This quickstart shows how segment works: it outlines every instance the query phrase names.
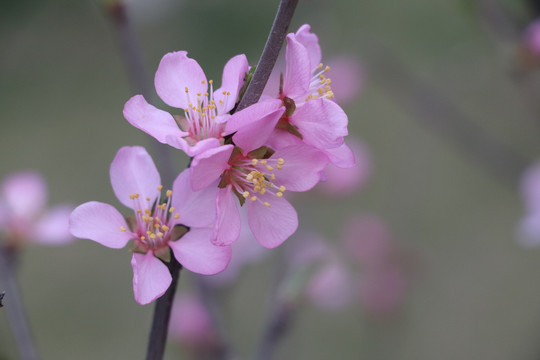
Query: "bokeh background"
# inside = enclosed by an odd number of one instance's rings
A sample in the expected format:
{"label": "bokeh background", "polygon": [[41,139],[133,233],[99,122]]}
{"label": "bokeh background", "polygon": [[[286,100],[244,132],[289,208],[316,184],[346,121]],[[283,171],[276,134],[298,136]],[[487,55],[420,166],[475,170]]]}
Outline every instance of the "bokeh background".
{"label": "bokeh background", "polygon": [[[523,56],[521,34],[536,14],[526,1],[418,0],[396,1],[300,0],[290,30],[308,22],[319,36],[325,61],[347,54],[362,63],[362,76],[354,76],[362,91],[344,106],[350,120],[350,133],[369,148],[373,172],[368,184],[347,197],[331,198],[312,191],[297,202],[302,227],[338,244],[345,219],[356,213],[376,214],[387,223],[399,248],[405,253],[406,292],[400,307],[386,316],[373,316],[358,302],[337,311],[323,311],[305,302],[276,354],[276,359],[538,359],[540,351],[540,249],[526,248],[516,242],[516,227],[525,212],[518,188],[521,173],[540,156],[539,72]],[[136,92],[126,70],[115,33],[102,1],[27,0],[0,3],[0,178],[16,170],[36,169],[48,179],[51,203],[101,201],[118,205],[109,183],[108,168],[119,146],[144,145],[160,162],[152,139],[123,120],[122,105]],[[153,307],[134,303],[128,250],[111,250],[85,239],[63,247],[28,246],[20,260],[19,281],[38,348],[43,359],[138,359],[144,356]],[[165,52],[184,49],[200,63],[209,78],[219,79],[225,61],[243,52],[254,65],[264,45],[278,1],[218,0],[133,0],[126,2],[151,77]],[[227,295],[226,331],[241,359],[252,359],[264,319],[279,250],[273,250],[264,262],[251,266]],[[0,360],[18,357],[4,312],[0,310]],[[186,358],[183,348],[169,343],[166,359]],[[182,170],[188,159],[176,151],[171,155],[177,172]],[[180,281],[182,290],[192,286],[193,280],[184,271]],[[165,108],[156,98],[151,102]]]}

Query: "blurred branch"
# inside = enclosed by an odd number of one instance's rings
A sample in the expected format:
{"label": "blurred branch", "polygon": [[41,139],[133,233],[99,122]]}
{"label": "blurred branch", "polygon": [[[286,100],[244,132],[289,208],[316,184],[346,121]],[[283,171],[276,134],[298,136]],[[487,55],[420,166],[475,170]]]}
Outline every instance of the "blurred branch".
{"label": "blurred branch", "polygon": [[262,94],[271,73],[273,69],[282,46],[289,26],[298,2],[298,0],[281,0],[279,7],[266,43],[250,83],[236,110],[239,111],[257,102]]}
{"label": "blurred branch", "polygon": [[380,53],[377,57],[377,63],[385,77],[392,80],[385,89],[401,104],[414,114],[413,118],[421,124],[443,138],[449,139],[467,154],[467,158],[472,159],[487,171],[510,186],[515,187],[522,173],[531,162],[512,149],[499,142],[461,111],[458,106],[442,94],[438,88],[417,78],[386,49],[379,48]]}
{"label": "blurred branch", "polygon": [[224,328],[224,322],[221,316],[222,312],[219,306],[217,289],[214,285],[210,283],[201,275],[195,274],[198,293],[202,303],[208,312],[214,329],[217,335],[217,343],[212,358],[218,360],[229,360],[234,358],[227,334],[227,329]]}
{"label": "blurred branch", "polygon": [[175,256],[171,256],[171,260],[167,265],[171,274],[172,278],[171,284],[165,294],[158,299],[155,306],[152,325],[149,340],[146,359],[149,360],[159,360],[163,359],[169,326],[170,314],[172,308],[173,302],[177,287],[180,271],[182,267],[180,263],[176,260]]}
{"label": "blurred branch", "polygon": [[[113,25],[114,31],[122,57],[130,79],[136,93],[142,94],[148,100],[154,98],[153,93],[153,85],[143,58],[141,47],[128,15],[127,8],[122,0],[117,0],[107,6],[107,13]],[[168,146],[160,143],[152,139],[151,142],[154,149],[158,155],[159,167],[166,183],[172,184],[175,177],[173,171],[172,160]]]}
{"label": "blurred branch", "polygon": [[6,293],[6,304],[4,305],[8,320],[14,336],[22,360],[35,360],[39,359],[33,340],[27,318],[23,306],[16,279],[16,250],[10,247],[4,246],[0,246],[0,279],[5,290],[0,297],[0,303]]}

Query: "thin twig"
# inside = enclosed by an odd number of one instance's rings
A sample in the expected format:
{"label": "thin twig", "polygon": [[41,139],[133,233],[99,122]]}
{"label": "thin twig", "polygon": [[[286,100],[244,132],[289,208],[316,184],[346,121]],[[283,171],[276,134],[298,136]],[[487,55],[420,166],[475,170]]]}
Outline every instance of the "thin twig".
{"label": "thin twig", "polygon": [[239,111],[257,102],[262,94],[264,88],[273,69],[282,46],[289,26],[293,16],[298,0],[281,0],[279,7],[266,43],[258,63],[252,79],[245,93],[236,110]]}
{"label": "thin twig", "polygon": [[3,246],[0,249],[0,280],[5,290],[5,302],[4,306],[20,355],[22,360],[35,360],[39,359],[33,340],[27,318],[24,310],[15,275],[16,265],[16,254],[14,249]]}
{"label": "thin twig", "polygon": [[172,277],[172,281],[166,293],[156,301],[154,312],[152,325],[149,339],[146,360],[159,360],[163,359],[169,326],[170,315],[177,286],[180,271],[182,267],[175,258],[174,256],[171,256],[171,261],[167,264]]}

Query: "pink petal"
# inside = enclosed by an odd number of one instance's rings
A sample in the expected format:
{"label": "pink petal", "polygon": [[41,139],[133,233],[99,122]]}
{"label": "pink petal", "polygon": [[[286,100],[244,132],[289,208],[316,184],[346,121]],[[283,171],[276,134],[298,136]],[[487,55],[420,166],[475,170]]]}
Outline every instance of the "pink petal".
{"label": "pink petal", "polygon": [[73,210],[73,207],[68,205],[59,205],[47,211],[37,223],[34,229],[32,239],[33,240],[38,243],[52,245],[58,245],[67,243],[73,241],[74,239],[69,230],[69,217]]}
{"label": "pink petal", "polygon": [[276,177],[276,184],[285,186],[287,190],[295,191],[299,192],[308,190],[314,187],[319,181],[322,172],[328,164],[328,157],[322,152],[308,145],[295,145],[278,150],[272,155],[271,159],[276,159],[280,158],[284,159],[284,164],[282,170],[274,170]]}
{"label": "pink petal", "polygon": [[[143,147],[137,146],[125,146],[118,151],[110,167],[110,171],[111,183],[115,194],[122,204],[133,209],[140,208],[134,204],[138,201],[143,204],[147,204],[146,198],[150,198],[150,206],[157,197],[159,192],[157,188],[161,183],[160,176],[155,165],[150,156]],[[140,196],[138,200],[129,199],[131,194],[139,194]]]}
{"label": "pink petal", "polygon": [[137,95],[133,97],[125,104],[123,113],[125,117],[130,124],[152,136],[160,142],[179,148],[176,142],[169,143],[169,138],[181,138],[187,136],[188,133],[181,131],[173,117],[167,112],[161,110],[147,103],[142,95]]}
{"label": "pink petal", "polygon": [[255,238],[264,248],[274,248],[280,245],[290,236],[295,232],[298,226],[298,219],[296,211],[290,203],[283,198],[271,198],[270,207],[265,206],[262,201],[248,201],[248,223]]}
{"label": "pink petal", "polygon": [[335,310],[343,307],[351,301],[352,297],[350,273],[344,267],[338,264],[329,264],[314,274],[314,275],[307,287],[307,297],[317,306],[326,310]]}
{"label": "pink petal", "polygon": [[233,150],[234,146],[232,145],[224,145],[216,148],[208,150],[194,158],[190,170],[191,171],[192,187],[195,191],[203,189],[213,183],[229,166],[228,161]]}
{"label": "pink petal", "polygon": [[225,269],[231,258],[231,250],[230,246],[216,246],[211,243],[211,238],[213,233],[212,229],[202,228],[192,228],[188,233],[178,240],[170,243],[169,245],[173,251],[176,258],[184,267],[193,272],[205,275],[210,275],[215,274]]}
{"label": "pink petal", "polygon": [[298,145],[304,144],[304,142],[298,137],[285,130],[279,129],[275,129],[267,141],[266,145],[275,150],[278,150],[289,146]]}
{"label": "pink petal", "polygon": [[327,155],[331,163],[340,168],[350,168],[355,166],[355,159],[354,154],[347,144],[343,143],[342,145],[336,148],[330,149],[324,149],[325,154]]}
{"label": "pink petal", "polygon": [[[183,109],[187,108],[189,103],[197,104],[197,93],[203,94],[207,91],[208,87],[205,74],[200,66],[195,60],[188,58],[186,50],[185,51],[173,52],[167,54],[162,58],[155,76],[155,87],[158,94],[165,103],[171,106]],[[189,93],[185,94],[187,86]]]}
{"label": "pink petal", "polygon": [[192,191],[191,176],[189,169],[185,169],[177,178],[173,185],[172,205],[177,213],[181,215],[177,222],[190,227],[204,227],[212,225],[215,221],[216,217],[216,202],[217,194],[219,189],[216,182],[215,186],[211,186],[199,191]]}
{"label": "pink petal", "polygon": [[321,51],[318,38],[315,34],[310,32],[310,25],[304,23],[295,34],[295,39],[305,47],[309,54],[311,67],[310,70],[312,70],[316,67],[321,63]]}
{"label": "pink petal", "polygon": [[226,125],[225,134],[231,134],[236,132],[233,137],[234,143],[242,149],[245,154],[264,145],[281,117],[285,109],[281,104],[281,101],[277,99],[272,99],[266,101],[257,103],[231,116]]}
{"label": "pink petal", "polygon": [[12,174],[6,177],[2,184],[2,193],[7,209],[14,217],[29,220],[35,218],[40,211],[44,208],[46,203],[48,194],[45,179],[39,173],[32,171],[25,171]]}
{"label": "pink petal", "polygon": [[302,44],[296,40],[294,34],[290,34],[287,36],[286,59],[286,69],[283,88],[283,95],[296,100],[304,101],[308,91],[311,79],[311,72],[312,68],[310,62],[310,57],[308,52]]}
{"label": "pink petal", "polygon": [[160,260],[154,256],[152,252],[149,252],[145,254],[133,253],[131,263],[133,271],[133,287],[135,299],[139,304],[144,305],[148,304],[160,297],[166,292],[170,285],[172,278],[167,266]]}
{"label": "pink petal", "polygon": [[[193,145],[189,145],[184,139],[180,138],[175,138],[173,139],[169,138],[168,143],[172,146],[180,149],[184,151],[189,157],[194,157],[210,149],[219,147],[221,145],[219,140],[215,138],[210,138],[199,141]],[[173,145],[178,143],[178,146]]]}
{"label": "pink petal", "polygon": [[347,116],[341,108],[334,102],[324,99],[313,99],[308,101],[302,106],[298,108],[290,118],[290,123],[298,127],[299,131],[302,135],[304,142],[321,149],[337,148],[343,144],[343,137],[348,134],[347,126],[348,122]]}
{"label": "pink petal", "polygon": [[346,196],[364,187],[370,178],[372,173],[372,168],[370,155],[366,146],[359,141],[353,141],[351,145],[356,163],[356,166],[348,168],[340,168],[330,163],[325,170],[327,178],[325,182],[321,182],[318,187],[322,191],[327,194],[333,196]]}
{"label": "pink petal", "polygon": [[[249,65],[246,57],[243,53],[230,59],[225,66],[223,71],[221,88],[214,91],[214,98],[217,105],[221,99],[225,105],[222,107],[218,106],[219,114],[224,114],[230,111],[235,106],[240,90],[244,84],[244,80],[247,72],[249,72]],[[229,95],[223,95],[224,91],[229,93]]]}
{"label": "pink petal", "polygon": [[[125,246],[129,240],[137,236],[130,230],[123,216],[111,205],[99,202],[87,202],[77,207],[72,213],[69,220],[69,229],[72,235],[79,238],[90,239],[110,248],[121,248]],[[121,230],[122,226],[126,231]]]}
{"label": "pink petal", "polygon": [[230,185],[223,189],[220,189],[216,200],[217,214],[217,220],[215,224],[213,241],[215,245],[229,245],[238,239],[241,229],[241,221],[236,202],[235,195],[233,195],[231,186]]}

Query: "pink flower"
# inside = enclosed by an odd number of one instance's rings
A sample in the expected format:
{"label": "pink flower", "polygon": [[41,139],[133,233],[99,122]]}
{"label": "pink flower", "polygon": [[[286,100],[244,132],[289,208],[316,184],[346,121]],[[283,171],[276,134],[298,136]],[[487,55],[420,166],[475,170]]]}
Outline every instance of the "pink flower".
{"label": "pink flower", "polygon": [[249,68],[245,55],[238,55],[232,58],[225,66],[222,79],[222,87],[214,91],[212,80],[208,81],[202,69],[196,61],[188,57],[186,51],[167,53],[162,59],[155,76],[155,85],[157,93],[167,105],[182,109],[184,116],[174,117],[167,112],[158,109],[147,103],[142,95],[133,96],[124,106],[124,117],[134,126],[151,135],[158,141],[182,150],[189,156],[194,156],[210,148],[218,147],[224,140],[223,134],[225,123],[229,117],[228,113],[235,105],[240,90],[244,83],[244,77]]}
{"label": "pink flower", "polygon": [[348,134],[347,128],[348,120],[346,114],[335,102],[330,100],[334,96],[330,86],[331,82],[326,76],[330,68],[321,64],[321,52],[316,34],[310,33],[310,25],[304,25],[294,34],[288,34],[286,52],[286,68],[283,85],[279,95],[287,108],[287,113],[281,121],[278,127],[283,129],[290,130],[291,125],[301,136],[304,142],[320,149],[333,149],[343,145],[343,137]]}
{"label": "pink flower", "polygon": [[41,175],[33,171],[14,173],[5,178],[1,186],[0,203],[0,232],[4,233],[8,245],[17,247],[28,241],[50,245],[57,245],[67,243],[73,240],[68,228],[68,219],[73,207],[66,204],[59,205],[47,210],[45,206],[47,201],[47,184]]}
{"label": "pink flower", "polygon": [[540,163],[537,163],[529,168],[522,177],[520,188],[521,195],[526,209],[526,214],[520,222],[517,230],[518,240],[522,245],[530,247],[540,245]]}
{"label": "pink flower", "polygon": [[321,182],[317,188],[327,194],[333,196],[347,196],[356,191],[364,187],[371,176],[372,171],[371,160],[368,149],[363,143],[358,140],[352,139],[350,149],[352,149],[356,166],[348,168],[343,168],[339,167],[334,164],[329,164],[325,171],[326,177],[326,181]]}
{"label": "pink flower", "polygon": [[[188,270],[205,275],[218,273],[227,267],[232,252],[229,246],[215,246],[210,241],[216,216],[215,211],[216,186],[200,191],[192,191],[189,171],[185,170],[178,176],[173,185],[173,190],[166,191],[166,198],[162,200],[160,195],[162,188],[159,174],[151,158],[143,147],[121,147],[112,163],[110,169],[112,187],[120,202],[134,211],[133,218],[126,220],[113,206],[99,202],[89,202],[81,205],[74,210],[70,218],[70,232],[77,237],[90,239],[110,248],[121,248],[133,239],[133,254],[131,262],[134,274],[133,279],[133,287],[136,301],[142,305],[150,303],[165,293],[171,282],[171,276],[167,267],[159,258],[167,260],[170,256],[170,248],[178,261]],[[178,224],[189,228],[188,232],[176,241],[175,233]]]}
{"label": "pink flower", "polygon": [[318,270],[312,277],[306,288],[306,295],[311,302],[318,307],[325,310],[336,310],[342,308],[350,303],[352,299],[352,281],[350,272],[339,262],[330,262]]}
{"label": "pink flower", "polygon": [[185,345],[194,349],[203,349],[216,345],[217,341],[216,333],[210,315],[207,310],[198,298],[193,294],[183,293],[176,297],[173,306],[169,325],[171,338],[178,340]]}
{"label": "pink flower", "polygon": [[[217,199],[217,217],[215,239],[215,244],[230,244],[239,237],[241,222],[234,197],[238,198],[241,204],[247,202],[248,222],[255,239],[264,247],[273,248],[278,246],[296,231],[298,223],[296,211],[283,196],[286,190],[301,192],[306,191],[314,187],[320,179],[320,174],[329,161],[321,151],[304,144],[285,147],[276,151],[263,146],[270,133],[258,131],[256,126],[245,125],[246,132],[235,134],[232,139],[237,146],[227,145],[206,151],[195,158],[191,167],[193,190],[204,189],[220,177],[219,191]],[[247,108],[235,114],[228,126],[240,128],[244,118],[250,118],[255,125],[262,119],[260,127],[273,126],[278,120],[282,109],[278,103],[264,102]]]}

